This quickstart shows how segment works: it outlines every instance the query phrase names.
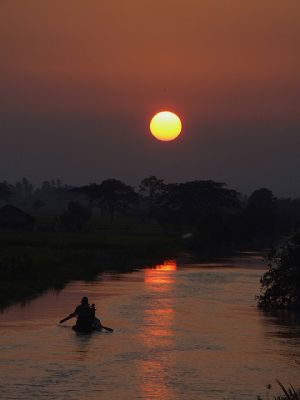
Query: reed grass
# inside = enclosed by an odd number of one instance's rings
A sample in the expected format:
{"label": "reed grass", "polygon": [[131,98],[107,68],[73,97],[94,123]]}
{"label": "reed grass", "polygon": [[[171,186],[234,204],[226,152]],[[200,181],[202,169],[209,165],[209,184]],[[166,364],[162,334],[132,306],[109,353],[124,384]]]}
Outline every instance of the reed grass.
{"label": "reed grass", "polygon": [[[274,400],[300,400],[300,389],[296,390],[291,384],[288,386],[284,386],[280,381],[276,379],[276,381],[281,389],[283,394],[278,396],[273,397]],[[264,400],[261,396],[257,396],[257,400]],[[271,389],[271,385],[268,385],[267,389]],[[269,395],[268,394],[266,400],[268,400],[270,399]]]}

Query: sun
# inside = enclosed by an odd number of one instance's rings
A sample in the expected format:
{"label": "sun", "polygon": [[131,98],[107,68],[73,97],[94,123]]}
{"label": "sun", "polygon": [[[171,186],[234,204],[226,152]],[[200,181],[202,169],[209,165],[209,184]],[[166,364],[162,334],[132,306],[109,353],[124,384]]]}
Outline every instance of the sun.
{"label": "sun", "polygon": [[153,116],[150,123],[150,130],[153,136],[159,140],[164,141],[169,141],[173,140],[179,136],[181,132],[182,128],[182,124],[180,119],[175,113],[168,111],[162,111]]}

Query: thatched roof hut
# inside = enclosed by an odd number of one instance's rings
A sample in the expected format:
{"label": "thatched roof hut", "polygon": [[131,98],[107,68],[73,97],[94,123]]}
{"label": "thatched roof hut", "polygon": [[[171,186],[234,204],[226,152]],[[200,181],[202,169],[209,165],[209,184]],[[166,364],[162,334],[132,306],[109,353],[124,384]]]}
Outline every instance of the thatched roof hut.
{"label": "thatched roof hut", "polygon": [[1,208],[0,209],[0,228],[32,228],[34,224],[35,220],[35,218],[20,209],[17,208],[11,205],[6,205]]}

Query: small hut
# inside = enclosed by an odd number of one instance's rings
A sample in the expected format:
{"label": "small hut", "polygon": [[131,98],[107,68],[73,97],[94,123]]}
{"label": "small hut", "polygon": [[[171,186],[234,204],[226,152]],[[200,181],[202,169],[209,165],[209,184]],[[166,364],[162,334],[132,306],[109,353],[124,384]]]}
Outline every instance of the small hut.
{"label": "small hut", "polygon": [[21,228],[30,229],[32,228],[35,222],[35,218],[20,209],[17,208],[11,205],[6,205],[1,208],[0,209],[0,228],[19,229]]}

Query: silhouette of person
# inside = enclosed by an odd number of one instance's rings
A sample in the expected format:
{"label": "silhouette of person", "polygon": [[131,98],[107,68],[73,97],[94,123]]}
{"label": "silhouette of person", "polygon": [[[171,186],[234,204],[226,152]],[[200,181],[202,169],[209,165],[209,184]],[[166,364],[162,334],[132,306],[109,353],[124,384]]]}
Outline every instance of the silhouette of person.
{"label": "silhouette of person", "polygon": [[60,324],[76,316],[77,320],[76,325],[73,326],[72,329],[79,332],[89,333],[93,330],[101,331],[104,330],[109,332],[113,332],[113,329],[102,325],[100,319],[95,316],[96,309],[94,304],[90,305],[87,297],[82,297],[81,304],[76,307],[75,311],[65,318],[60,321]]}
{"label": "silhouette of person", "polygon": [[90,306],[87,297],[83,297],[81,301],[81,304],[77,306],[73,314],[75,316],[77,316],[77,321],[75,326],[73,326],[73,329],[77,331],[84,332],[88,332],[92,331],[95,317],[95,307],[94,305]]}

